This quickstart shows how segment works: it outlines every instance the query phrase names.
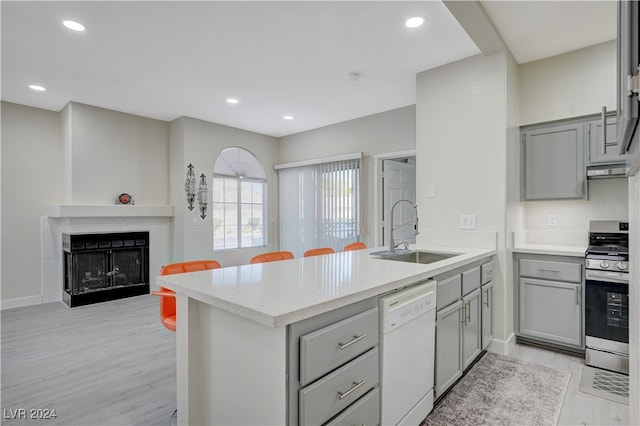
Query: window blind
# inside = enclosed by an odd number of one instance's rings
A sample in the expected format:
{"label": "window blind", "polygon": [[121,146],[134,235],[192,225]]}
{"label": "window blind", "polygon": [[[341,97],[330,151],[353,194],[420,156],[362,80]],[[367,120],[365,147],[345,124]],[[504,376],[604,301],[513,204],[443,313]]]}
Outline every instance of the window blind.
{"label": "window blind", "polygon": [[361,161],[359,158],[297,167],[279,168],[280,246],[282,250],[292,251],[296,256],[302,256],[305,250],[318,247],[330,247],[340,252],[346,244],[359,240],[360,234],[361,199],[360,178]]}

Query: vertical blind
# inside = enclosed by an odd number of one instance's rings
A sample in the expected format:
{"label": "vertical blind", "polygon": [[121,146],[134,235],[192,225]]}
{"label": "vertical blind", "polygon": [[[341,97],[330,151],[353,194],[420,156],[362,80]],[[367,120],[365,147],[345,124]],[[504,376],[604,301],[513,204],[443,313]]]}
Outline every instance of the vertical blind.
{"label": "vertical blind", "polygon": [[340,252],[346,244],[360,240],[360,208],[361,204],[360,175],[361,160],[358,158],[296,167],[279,168],[280,246],[282,250],[289,250],[299,257],[308,249],[319,247],[330,247]]}

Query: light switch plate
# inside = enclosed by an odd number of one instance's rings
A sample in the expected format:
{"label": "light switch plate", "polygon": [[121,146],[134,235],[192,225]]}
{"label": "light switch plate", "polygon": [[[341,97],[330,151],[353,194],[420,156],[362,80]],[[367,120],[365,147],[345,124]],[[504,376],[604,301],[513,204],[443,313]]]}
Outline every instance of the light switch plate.
{"label": "light switch plate", "polygon": [[460,228],[463,229],[469,229],[471,230],[476,229],[476,215],[474,214],[462,214],[464,215],[460,215]]}
{"label": "light switch plate", "polygon": [[549,214],[548,217],[548,226],[554,227],[557,226],[558,222],[558,219],[556,214]]}

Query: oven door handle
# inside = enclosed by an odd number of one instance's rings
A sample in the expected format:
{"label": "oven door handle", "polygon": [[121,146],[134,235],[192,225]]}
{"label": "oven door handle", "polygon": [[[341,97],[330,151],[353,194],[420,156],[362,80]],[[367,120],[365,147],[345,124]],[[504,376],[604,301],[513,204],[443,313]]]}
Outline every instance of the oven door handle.
{"label": "oven door handle", "polygon": [[628,274],[626,273],[586,270],[586,281],[598,281],[614,283],[623,284],[627,284],[628,286],[629,281]]}

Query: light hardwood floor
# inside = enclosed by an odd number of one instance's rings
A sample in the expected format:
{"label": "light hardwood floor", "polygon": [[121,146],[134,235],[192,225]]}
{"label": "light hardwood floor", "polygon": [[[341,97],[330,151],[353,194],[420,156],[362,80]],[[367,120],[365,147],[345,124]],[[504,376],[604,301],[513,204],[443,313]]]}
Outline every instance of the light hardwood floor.
{"label": "light hardwood floor", "polygon": [[[147,295],[70,309],[61,303],[54,303],[2,311],[1,317],[2,424],[117,425],[167,425],[176,406],[176,378],[175,333],[164,328],[159,321],[158,300],[153,296]],[[50,420],[20,419],[5,419],[12,416],[10,410],[22,409],[28,410],[43,408],[55,409],[57,418]]]}
{"label": "light hardwood floor", "polygon": [[[60,303],[49,304],[6,310],[1,313],[1,390],[2,424],[77,425],[167,425],[176,406],[175,375],[175,334],[165,329],[159,322],[157,298],[150,296],[139,297],[70,309]],[[518,345],[510,355],[522,360],[568,371],[571,376],[560,419],[561,425],[608,425],[628,423],[628,407],[578,391],[583,359],[530,346]],[[57,418],[51,420],[11,419],[11,410],[28,409],[48,408],[56,410]]]}

